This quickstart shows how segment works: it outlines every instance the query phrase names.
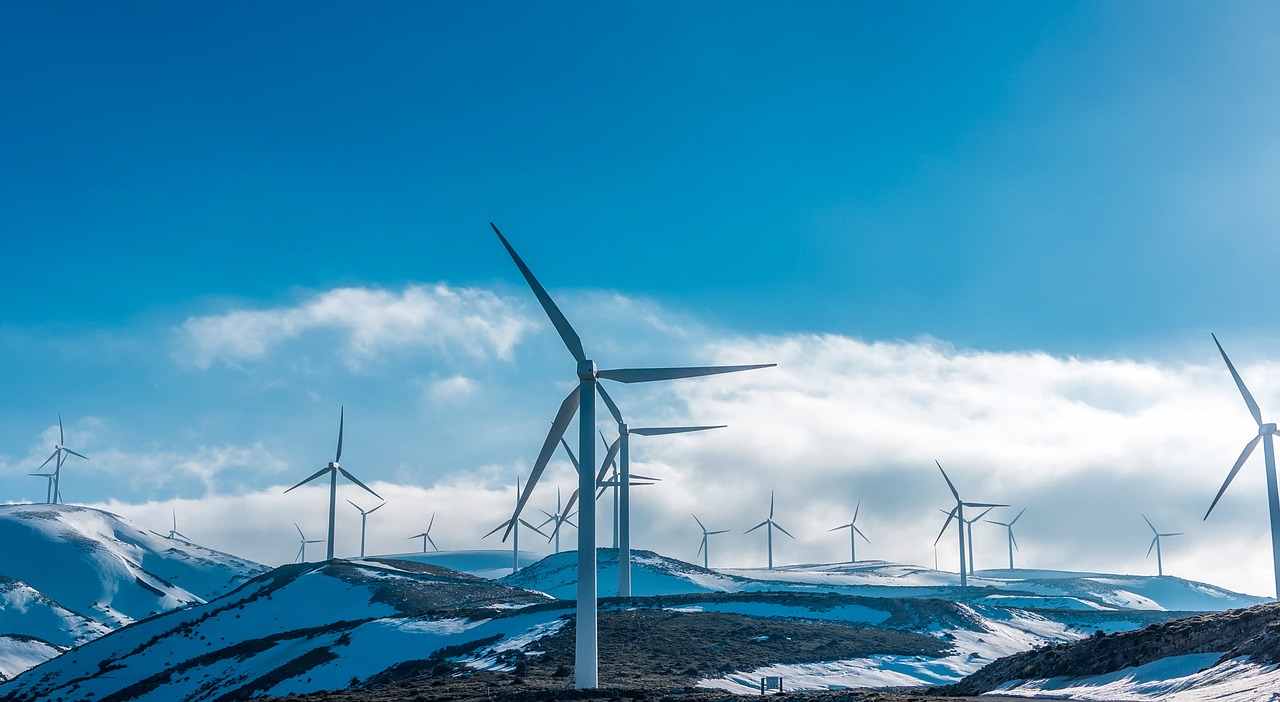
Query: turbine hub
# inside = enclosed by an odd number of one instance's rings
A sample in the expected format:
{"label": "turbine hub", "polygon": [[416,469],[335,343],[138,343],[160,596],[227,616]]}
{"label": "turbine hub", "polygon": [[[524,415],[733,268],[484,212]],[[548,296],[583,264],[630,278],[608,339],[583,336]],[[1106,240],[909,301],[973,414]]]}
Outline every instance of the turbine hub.
{"label": "turbine hub", "polygon": [[624,422],[618,422],[618,429],[619,435],[626,435],[628,432],[628,425]]}
{"label": "turbine hub", "polygon": [[595,379],[597,375],[597,368],[593,361],[588,359],[578,362],[577,373],[580,380],[584,380]]}
{"label": "turbine hub", "polygon": [[332,469],[335,468],[340,468],[339,464],[335,461],[330,461],[332,462],[329,462],[327,467]]}
{"label": "turbine hub", "polygon": [[1277,423],[1267,423],[1259,426],[1259,435],[1265,435],[1272,434],[1272,435],[1277,433]]}

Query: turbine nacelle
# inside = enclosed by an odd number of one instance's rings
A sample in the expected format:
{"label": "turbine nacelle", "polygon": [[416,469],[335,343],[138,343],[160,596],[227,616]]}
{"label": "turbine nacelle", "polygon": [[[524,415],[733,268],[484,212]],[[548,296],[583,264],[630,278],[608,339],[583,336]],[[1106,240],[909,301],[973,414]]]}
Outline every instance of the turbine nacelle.
{"label": "turbine nacelle", "polygon": [[1277,432],[1277,423],[1267,423],[1259,425],[1258,432],[1260,436],[1273,435]]}

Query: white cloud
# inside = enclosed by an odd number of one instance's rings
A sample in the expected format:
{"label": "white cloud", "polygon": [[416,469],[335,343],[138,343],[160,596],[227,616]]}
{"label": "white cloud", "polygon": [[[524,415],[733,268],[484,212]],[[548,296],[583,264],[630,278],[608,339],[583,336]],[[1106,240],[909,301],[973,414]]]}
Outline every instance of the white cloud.
{"label": "white cloud", "polygon": [[320,293],[294,306],[260,310],[236,310],[218,315],[190,318],[182,325],[183,358],[203,369],[218,361],[231,364],[261,359],[281,344],[315,330],[337,331],[346,337],[337,354],[355,368],[389,350],[426,347],[445,352],[457,350],[479,358],[490,354],[506,359],[529,324],[516,305],[486,290],[451,287],[443,283],[430,286],[410,285],[400,292],[367,288],[342,288]]}
{"label": "white cloud", "polygon": [[451,377],[442,379],[436,379],[429,382],[427,388],[427,395],[433,402],[445,404],[463,400],[469,397],[475,392],[476,382],[470,378],[460,375],[456,375]]}

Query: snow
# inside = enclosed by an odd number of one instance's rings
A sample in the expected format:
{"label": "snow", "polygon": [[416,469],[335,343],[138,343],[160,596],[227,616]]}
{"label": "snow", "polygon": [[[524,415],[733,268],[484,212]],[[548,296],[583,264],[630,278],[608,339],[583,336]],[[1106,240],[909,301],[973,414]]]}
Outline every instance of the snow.
{"label": "snow", "polygon": [[[512,551],[508,549],[496,549],[494,550],[476,550],[444,551],[423,553],[419,552],[373,556],[380,559],[389,559],[411,561],[430,564],[488,579],[498,579],[512,574]],[[519,564],[522,569],[542,559],[542,554],[525,551],[519,551]]]}
{"label": "snow", "polygon": [[1045,697],[1086,700],[1135,700],[1169,702],[1253,702],[1272,699],[1280,693],[1280,673],[1274,665],[1267,666],[1255,664],[1242,657],[1220,662],[1222,653],[1202,653],[1170,657],[1100,676],[1016,681],[1006,684],[991,693],[1010,696]]}
{"label": "snow", "polygon": [[9,679],[24,671],[56,656],[62,653],[64,648],[50,644],[48,642],[9,635],[0,635],[0,675],[5,679]]}

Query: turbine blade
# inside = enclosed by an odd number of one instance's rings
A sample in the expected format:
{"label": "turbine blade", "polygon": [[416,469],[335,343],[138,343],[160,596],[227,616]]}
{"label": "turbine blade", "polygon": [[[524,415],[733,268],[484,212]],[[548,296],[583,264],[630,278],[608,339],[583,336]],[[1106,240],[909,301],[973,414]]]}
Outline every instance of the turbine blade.
{"label": "turbine blade", "polygon": [[1010,539],[1014,546],[1015,550],[1019,550],[1020,552],[1020,547],[1019,547],[1015,536],[1010,531]]}
{"label": "turbine blade", "polygon": [[1147,553],[1145,557],[1149,557],[1156,544],[1158,540],[1159,536],[1157,535],[1152,541],[1150,545]]}
{"label": "turbine blade", "polygon": [[602,384],[597,383],[597,391],[618,424],[625,423],[617,406],[609,395],[605,390]]}
{"label": "turbine blade", "polygon": [[577,361],[582,362],[587,359],[579,337],[547,292],[496,226],[491,222],[491,226],[515,263],[565,344],[567,348]]}
{"label": "turbine blade", "polygon": [[702,522],[696,517],[696,514],[692,514],[693,517],[703,532],[706,533],[706,529]]}
{"label": "turbine blade", "polygon": [[[662,482],[661,478],[646,476],[641,475],[632,473],[630,477],[633,481],[637,480],[646,481],[658,482]],[[635,485],[638,483],[632,482],[631,485]],[[645,484],[650,484],[648,483],[642,483]]]}
{"label": "turbine blade", "polygon": [[712,535],[727,533],[731,530],[714,530],[716,531],[711,531],[707,532],[707,536]]}
{"label": "turbine blade", "polygon": [[1027,507],[1024,507],[1012,521],[1007,525],[1011,527],[1022,515],[1026,511]]}
{"label": "turbine blade", "polygon": [[577,500],[579,495],[579,492],[576,488],[571,495],[562,514],[564,519],[568,519],[572,509]]}
{"label": "turbine blade", "polygon": [[619,452],[621,436],[609,446],[600,470],[596,478],[596,484],[599,485],[604,482],[608,468],[614,460]]}
{"label": "turbine blade", "polygon": [[518,518],[562,437],[570,424],[579,407],[579,387],[574,387],[562,402],[529,476],[523,492],[519,497],[507,531],[503,536],[503,543],[507,539]]}
{"label": "turbine blade", "polygon": [[935,460],[935,463],[939,468],[949,488],[957,502],[962,502],[955,487],[937,460]]}
{"label": "turbine blade", "polygon": [[747,530],[744,534],[750,533],[755,530],[768,524],[770,520],[766,520],[755,526]]}
{"label": "turbine blade", "polygon": [[862,531],[855,526],[853,528],[855,533],[860,536],[868,543],[871,541],[861,532]]}
{"label": "turbine blade", "polygon": [[1259,407],[1225,352],[1216,338],[1216,335],[1211,334],[1217,347],[1249,409],[1257,424],[1261,426],[1263,422]]}
{"label": "turbine blade", "polygon": [[426,536],[425,532],[417,534],[413,535],[412,535],[405,540],[412,540],[418,538],[422,538]]}
{"label": "turbine blade", "polygon": [[338,469],[342,475],[352,482],[380,499],[384,499],[380,495],[364,484],[344,468],[339,467]]}
{"label": "turbine blade", "polygon": [[857,518],[860,507],[860,499],[855,506],[855,512],[851,521],[851,525],[855,523]]}
{"label": "turbine blade", "polygon": [[55,450],[45,462],[40,465],[37,470],[41,469],[46,465],[58,455],[59,451]]}
{"label": "turbine blade", "polygon": [[624,383],[648,382],[689,378],[744,371],[776,366],[776,363],[728,366],[688,367],[654,368],[639,368],[602,370],[597,373],[598,377]]}
{"label": "turbine blade", "polygon": [[725,425],[712,425],[710,426],[667,427],[642,428],[636,429],[630,429],[628,433],[646,436],[666,435],[701,431],[728,427]]}
{"label": "turbine blade", "polygon": [[58,415],[59,431],[59,445],[65,444],[65,439],[62,420],[60,414]]}
{"label": "turbine blade", "polygon": [[300,539],[301,538],[305,540],[305,536],[296,522],[295,523],[295,527],[300,535]]}
{"label": "turbine blade", "polygon": [[985,507],[989,508],[1002,507],[1007,507],[1010,505],[1004,504],[984,503],[964,502],[962,504],[969,507]]}
{"label": "turbine blade", "polygon": [[440,550],[428,534],[424,536],[430,544],[436,551]]}
{"label": "turbine blade", "polygon": [[956,518],[958,507],[952,509],[948,514],[948,518],[940,531],[938,536],[935,540],[935,546],[940,540],[942,535],[944,535],[950,523]]}
{"label": "turbine blade", "polygon": [[342,454],[342,448],[344,428],[344,407],[340,406],[340,428],[335,457],[335,463],[340,462],[341,452]]}
{"label": "turbine blade", "polygon": [[560,440],[560,443],[565,450],[576,472],[579,470],[578,460],[567,443],[562,436]]}
{"label": "turbine blade", "polygon": [[1231,482],[1239,471],[1242,466],[1249,457],[1259,441],[1260,441],[1263,435],[1258,435],[1253,438],[1245,447],[1227,477],[1214,499],[1205,515],[1205,521]]}
{"label": "turbine blade", "polygon": [[430,533],[429,532],[432,527],[434,523],[434,517],[437,515],[433,512],[432,516],[429,522],[429,524],[427,528],[427,533]]}
{"label": "turbine blade", "polygon": [[1154,534],[1158,534],[1157,530],[1147,517],[1143,514],[1141,516],[1148,525],[1151,530]]}
{"label": "turbine blade", "polygon": [[81,458],[86,460],[90,460],[86,456],[67,448],[63,447],[63,451],[70,454]]}
{"label": "turbine blade", "polygon": [[769,517],[770,522],[774,516],[774,498],[775,496],[774,491],[771,490],[771,495]]}
{"label": "turbine blade", "polygon": [[543,532],[537,527],[523,519],[519,519],[520,523],[528,528],[545,537],[548,535]]}
{"label": "turbine blade", "polygon": [[[512,520],[507,520],[502,523],[489,532],[485,534],[482,538],[486,538],[491,535],[507,527],[513,523]],[[502,540],[505,541],[505,534]]]}
{"label": "turbine blade", "polygon": [[705,533],[700,543],[700,546],[695,556],[701,555],[702,551],[707,545],[707,537]]}
{"label": "turbine blade", "polygon": [[330,470],[329,466],[321,469],[307,478],[284,491],[286,493],[311,481],[323,475]]}
{"label": "turbine blade", "polygon": [[846,528],[850,528],[853,526],[850,524],[844,524],[846,525],[842,525],[829,529],[829,532],[833,532],[842,529]]}
{"label": "turbine blade", "polygon": [[795,537],[788,532],[780,525],[775,522],[773,525],[783,533],[794,539]]}
{"label": "turbine blade", "polygon": [[1179,535],[1184,535],[1184,533],[1180,532],[1177,532],[1173,533],[1167,533],[1159,534],[1159,536],[1163,537],[1167,537]]}
{"label": "turbine blade", "polygon": [[349,499],[345,500],[363,514],[365,514],[365,511],[358,505]]}
{"label": "turbine blade", "polygon": [[388,503],[384,501],[375,507],[369,510],[364,514],[371,514],[387,504]]}

